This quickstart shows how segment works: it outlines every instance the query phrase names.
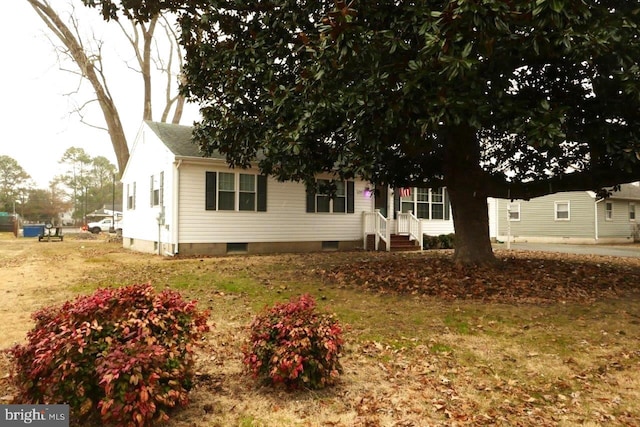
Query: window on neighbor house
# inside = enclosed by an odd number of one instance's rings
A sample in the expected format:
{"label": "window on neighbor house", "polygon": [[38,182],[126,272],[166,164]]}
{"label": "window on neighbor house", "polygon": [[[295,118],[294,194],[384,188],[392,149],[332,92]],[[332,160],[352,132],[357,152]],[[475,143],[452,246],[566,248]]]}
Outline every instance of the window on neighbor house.
{"label": "window on neighbor house", "polygon": [[610,221],[614,220],[613,219],[613,203],[611,202],[606,202],[605,205],[605,220]]}
{"label": "window on neighbor house", "polygon": [[566,221],[570,220],[570,205],[569,201],[558,201],[554,203],[555,209],[555,220],[560,220],[560,221],[564,220]]}
{"label": "window on neighbor house", "polygon": [[158,175],[151,175],[150,180],[150,203],[151,207],[156,206],[162,205],[163,203],[164,172],[162,172]]}
{"label": "window on neighbor house", "polygon": [[635,203],[634,202],[630,202],[628,207],[629,211],[629,220],[631,221],[635,221],[636,219]]}
{"label": "window on neighbor house", "polygon": [[306,211],[309,213],[354,213],[354,181],[334,181],[326,179],[318,179],[316,182],[316,192],[307,192],[307,202]]}
{"label": "window on neighbor house", "polygon": [[136,184],[135,182],[131,184],[127,184],[127,209],[131,210],[135,209],[136,188]]}
{"label": "window on neighbor house", "polygon": [[267,181],[266,176],[251,174],[224,172],[206,172],[205,177],[205,210],[232,211],[257,211],[262,212],[266,211],[266,201]]}
{"label": "window on neighbor house", "polygon": [[508,206],[508,217],[509,221],[520,221],[520,203],[509,203]]}
{"label": "window on neighbor house", "polygon": [[406,212],[411,211],[419,218],[437,220],[448,220],[450,216],[449,213],[450,207],[448,197],[445,188],[436,188],[432,189],[426,188],[412,188],[409,195],[400,197],[400,207],[401,212]]}

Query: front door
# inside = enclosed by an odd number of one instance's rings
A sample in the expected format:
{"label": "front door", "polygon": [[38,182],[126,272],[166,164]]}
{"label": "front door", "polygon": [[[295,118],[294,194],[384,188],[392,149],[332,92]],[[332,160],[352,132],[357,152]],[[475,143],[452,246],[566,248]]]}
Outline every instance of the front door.
{"label": "front door", "polygon": [[388,203],[388,186],[380,186],[376,185],[374,193],[374,208],[379,209],[381,214],[387,219]]}

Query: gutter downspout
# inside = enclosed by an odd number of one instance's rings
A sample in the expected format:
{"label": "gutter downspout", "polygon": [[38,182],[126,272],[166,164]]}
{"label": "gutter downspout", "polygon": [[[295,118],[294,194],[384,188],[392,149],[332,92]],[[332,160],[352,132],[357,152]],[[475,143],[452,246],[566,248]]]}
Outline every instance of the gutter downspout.
{"label": "gutter downspout", "polygon": [[179,251],[179,223],[180,225],[179,217],[179,197],[180,175],[180,168],[182,163],[182,159],[179,159],[175,164],[173,185],[172,210],[172,221],[173,223],[172,238],[174,246],[172,256],[176,255]]}
{"label": "gutter downspout", "polygon": [[595,242],[596,244],[599,238],[598,221],[598,203],[599,203],[605,199],[600,199],[595,202],[594,207],[594,213],[595,225],[594,229],[595,235],[594,234]]}

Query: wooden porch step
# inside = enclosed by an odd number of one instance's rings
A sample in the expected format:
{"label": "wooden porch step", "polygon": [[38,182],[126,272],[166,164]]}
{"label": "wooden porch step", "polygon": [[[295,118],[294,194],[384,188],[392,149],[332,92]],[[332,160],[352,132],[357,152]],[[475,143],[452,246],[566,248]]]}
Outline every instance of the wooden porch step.
{"label": "wooden porch step", "polygon": [[[410,240],[409,237],[410,236],[393,234],[389,237],[391,237],[391,251],[415,251],[420,250],[419,242]],[[375,235],[367,235],[367,247],[370,250],[374,250],[375,244]],[[386,251],[386,245],[384,241],[380,241],[379,248],[380,251]]]}

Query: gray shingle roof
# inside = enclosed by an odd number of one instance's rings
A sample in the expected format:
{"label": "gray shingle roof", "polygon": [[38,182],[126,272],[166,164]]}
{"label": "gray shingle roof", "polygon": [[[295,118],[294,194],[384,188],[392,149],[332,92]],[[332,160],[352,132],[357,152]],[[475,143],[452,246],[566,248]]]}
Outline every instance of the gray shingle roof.
{"label": "gray shingle roof", "polygon": [[626,184],[622,184],[620,191],[616,191],[612,193],[611,198],[617,199],[640,200],[640,185],[637,185],[630,183]]}
{"label": "gray shingle roof", "polygon": [[[144,121],[147,125],[169,149],[176,157],[195,157],[200,158],[204,157],[197,144],[192,141],[192,126],[188,126],[148,121]],[[219,159],[225,158],[216,152],[209,157]]]}

